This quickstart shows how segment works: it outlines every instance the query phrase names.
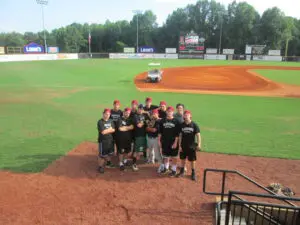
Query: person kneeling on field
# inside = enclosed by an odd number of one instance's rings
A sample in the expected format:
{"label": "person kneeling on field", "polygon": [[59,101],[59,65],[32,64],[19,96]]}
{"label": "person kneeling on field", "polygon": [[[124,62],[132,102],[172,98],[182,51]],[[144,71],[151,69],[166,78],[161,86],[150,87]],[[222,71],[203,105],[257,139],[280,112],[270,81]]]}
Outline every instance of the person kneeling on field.
{"label": "person kneeling on field", "polygon": [[134,128],[132,119],[130,117],[131,109],[129,108],[125,108],[123,115],[118,121],[116,127],[116,143],[119,160],[120,171],[124,171],[125,170],[125,166],[127,163],[128,154],[131,152],[132,136],[132,131]]}
{"label": "person kneeling on field", "polygon": [[178,120],[176,120],[173,116],[174,110],[175,109],[171,106],[167,108],[167,117],[161,120],[160,124],[159,133],[159,143],[162,150],[162,154],[164,159],[164,168],[162,172],[160,173],[165,174],[169,172],[169,160],[172,159],[172,164],[170,176],[172,177],[176,176],[177,167],[178,147],[179,125]]}
{"label": "person kneeling on field", "polygon": [[[191,112],[186,110],[184,113],[184,123],[182,123],[180,128],[179,143],[179,149],[180,153],[181,165],[180,172],[178,176],[180,177],[184,176],[185,171],[186,157],[191,162],[191,166],[192,170],[191,179],[196,181],[195,164],[197,158],[196,155],[196,151],[201,149],[201,139],[199,126],[194,122],[192,121],[191,116]],[[195,137],[197,137],[197,143],[195,143]]]}
{"label": "person kneeling on field", "polygon": [[99,167],[98,169],[100,173],[104,173],[104,164],[106,160],[106,167],[113,167],[112,163],[111,162],[111,157],[114,153],[114,144],[113,135],[112,135],[115,131],[115,124],[111,118],[110,120],[111,110],[109,109],[105,109],[103,113],[103,118],[99,120],[97,124],[98,132],[99,152],[98,159],[98,163]]}
{"label": "person kneeling on field", "polygon": [[147,148],[146,130],[147,122],[145,121],[149,120],[149,118],[148,114],[144,113],[143,110],[143,106],[141,103],[138,107],[138,110],[136,115],[135,115],[133,123],[134,123],[134,146],[133,159],[133,163],[132,167],[133,171],[138,171],[138,168],[136,164],[138,158],[142,155],[143,155]]}

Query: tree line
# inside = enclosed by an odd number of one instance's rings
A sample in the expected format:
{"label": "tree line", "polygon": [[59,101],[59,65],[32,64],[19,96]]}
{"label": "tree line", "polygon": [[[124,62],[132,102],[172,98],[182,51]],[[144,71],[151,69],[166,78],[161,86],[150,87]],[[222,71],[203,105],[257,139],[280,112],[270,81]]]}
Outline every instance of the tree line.
{"label": "tree line", "polygon": [[[51,32],[46,31],[47,43],[48,46],[58,46],[61,52],[88,52],[88,40],[89,30],[91,33],[91,52],[122,52],[125,46],[132,47],[136,47],[137,18],[139,23],[139,46],[145,45],[154,47],[159,52],[164,52],[165,48],[170,47],[178,47],[178,44],[180,32],[189,32],[192,30],[196,33],[204,35],[205,40],[205,46],[211,48],[219,48],[219,41],[221,35],[221,48],[233,48],[237,54],[245,54],[245,44],[250,44],[267,45],[269,49],[281,49],[283,54],[287,50],[288,56],[300,55],[300,20],[298,19],[286,16],[279,8],[275,7],[266,9],[261,16],[254,7],[245,2],[233,2],[226,7],[222,4],[213,0],[200,0],[195,4],[190,4],[183,8],[179,8],[171,13],[162,26],[158,26],[155,13],[149,10],[138,15],[134,15],[131,21],[121,20],[123,21],[112,22],[108,20],[103,24],[84,24],[74,23],[67,26],[52,30]],[[0,46],[5,46],[20,47],[31,42],[35,42],[44,46],[43,31],[37,33],[27,32],[23,34],[15,32],[5,33],[0,33]]]}

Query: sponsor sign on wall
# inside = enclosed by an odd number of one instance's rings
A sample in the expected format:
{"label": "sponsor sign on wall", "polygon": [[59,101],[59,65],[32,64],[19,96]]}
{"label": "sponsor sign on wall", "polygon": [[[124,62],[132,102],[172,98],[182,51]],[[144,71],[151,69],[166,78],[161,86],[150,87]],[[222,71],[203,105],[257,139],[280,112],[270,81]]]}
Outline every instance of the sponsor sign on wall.
{"label": "sponsor sign on wall", "polygon": [[212,54],[205,54],[205,55],[204,59],[211,60],[226,60],[226,55],[222,55]]}
{"label": "sponsor sign on wall", "polygon": [[0,46],[0,54],[5,54],[5,47]]}
{"label": "sponsor sign on wall", "polygon": [[179,54],[178,57],[180,59],[204,59],[204,55],[202,54]]}
{"label": "sponsor sign on wall", "polygon": [[207,54],[217,54],[217,50],[218,52],[217,48],[207,48],[206,51]]}
{"label": "sponsor sign on wall", "polygon": [[165,51],[165,53],[170,54],[172,54],[177,53],[177,49],[175,48],[166,48]]}
{"label": "sponsor sign on wall", "polygon": [[50,53],[59,53],[59,48],[57,47],[48,47],[47,51],[48,50],[47,52]]}
{"label": "sponsor sign on wall", "polygon": [[233,55],[235,50],[233,49],[223,49],[223,54],[229,55]]}
{"label": "sponsor sign on wall", "polygon": [[155,51],[156,50],[152,47],[146,46],[142,46],[144,47],[140,47],[139,52],[142,53],[154,53]]}
{"label": "sponsor sign on wall", "polygon": [[44,53],[44,48],[43,46],[33,42],[31,43],[30,43],[24,46],[23,50],[25,54],[38,53]]}
{"label": "sponsor sign on wall", "polygon": [[178,54],[146,54],[140,53],[136,54],[130,53],[110,53],[109,56],[110,59],[166,59],[164,58],[171,59],[178,59]]}
{"label": "sponsor sign on wall", "polygon": [[268,55],[273,56],[281,56],[281,51],[279,50],[269,50],[268,53]]}
{"label": "sponsor sign on wall", "polygon": [[124,53],[135,53],[135,48],[131,47],[124,47]]}
{"label": "sponsor sign on wall", "polygon": [[252,46],[248,45],[246,45],[245,54],[252,54]]}
{"label": "sponsor sign on wall", "polygon": [[265,55],[267,56],[253,56],[253,60],[256,61],[282,61],[282,57],[280,56],[269,56]]}

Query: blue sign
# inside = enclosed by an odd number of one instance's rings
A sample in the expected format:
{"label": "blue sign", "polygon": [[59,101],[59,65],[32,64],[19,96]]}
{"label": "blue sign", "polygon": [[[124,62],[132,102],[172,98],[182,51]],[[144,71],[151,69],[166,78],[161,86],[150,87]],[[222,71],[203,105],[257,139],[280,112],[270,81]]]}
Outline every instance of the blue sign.
{"label": "blue sign", "polygon": [[145,46],[144,47],[140,47],[140,51],[138,52],[143,53],[154,53],[155,51],[155,49],[151,47]]}
{"label": "blue sign", "polygon": [[44,53],[44,48],[43,46],[36,43],[32,43],[34,42],[30,43],[24,46],[23,51],[24,49],[24,53]]}

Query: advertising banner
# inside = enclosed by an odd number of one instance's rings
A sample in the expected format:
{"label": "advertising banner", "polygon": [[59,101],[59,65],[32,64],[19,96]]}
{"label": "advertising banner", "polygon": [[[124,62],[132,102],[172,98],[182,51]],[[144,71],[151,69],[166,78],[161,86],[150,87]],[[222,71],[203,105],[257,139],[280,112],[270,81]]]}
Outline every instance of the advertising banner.
{"label": "advertising banner", "polygon": [[223,54],[228,55],[233,55],[235,50],[233,49],[223,49]]}
{"label": "advertising banner", "polygon": [[245,54],[252,54],[252,46],[248,45],[246,45]]}
{"label": "advertising banner", "polygon": [[137,54],[129,53],[110,53],[109,56],[110,59],[178,59],[178,54],[145,54],[141,53]]}
{"label": "advertising banner", "polygon": [[172,54],[177,53],[177,49],[175,48],[166,48],[165,51],[165,53],[170,54]]}
{"label": "advertising banner", "polygon": [[156,50],[152,47],[146,46],[142,46],[144,47],[140,47],[139,50],[140,53],[154,53],[155,51]]}
{"label": "advertising banner", "polygon": [[206,51],[207,54],[217,54],[217,48],[207,48]]}
{"label": "advertising banner", "polygon": [[0,46],[0,54],[5,54],[5,47]]}
{"label": "advertising banner", "polygon": [[47,50],[48,53],[54,53],[52,54],[59,53],[59,47],[48,47]]}
{"label": "advertising banner", "polygon": [[204,59],[204,55],[202,54],[179,54],[178,57],[178,59]]}
{"label": "advertising banner", "polygon": [[23,50],[25,54],[40,53],[44,53],[44,48],[43,46],[33,42],[31,43],[30,43],[24,46]]}
{"label": "advertising banner", "polygon": [[205,55],[204,59],[211,60],[226,60],[226,55],[222,55],[212,54],[205,54]]}
{"label": "advertising banner", "polygon": [[268,55],[273,56],[281,56],[281,51],[279,50],[269,50],[268,53]]}
{"label": "advertising banner", "polygon": [[135,48],[131,47],[124,47],[124,51],[122,52],[127,53],[135,53]]}

